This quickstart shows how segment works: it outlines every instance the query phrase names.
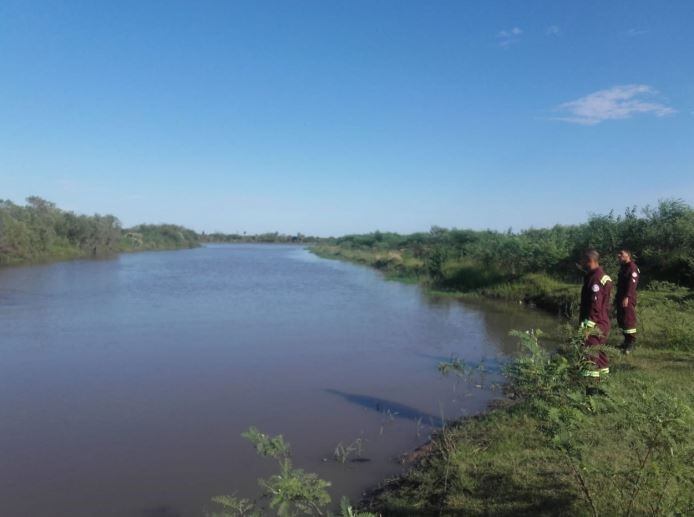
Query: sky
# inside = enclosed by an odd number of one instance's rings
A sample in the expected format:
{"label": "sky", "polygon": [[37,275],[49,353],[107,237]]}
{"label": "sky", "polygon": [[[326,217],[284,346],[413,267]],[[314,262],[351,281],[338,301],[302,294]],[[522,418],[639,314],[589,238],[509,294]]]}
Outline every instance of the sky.
{"label": "sky", "polygon": [[127,226],[143,222],[181,224],[200,231],[305,233],[324,236],[373,231],[424,232],[431,226],[506,230],[581,222],[590,214],[654,204],[660,199],[679,198],[694,204],[694,1],[409,1],[399,0],[301,1],[59,1],[1,0],[0,5],[0,197],[19,203],[35,194],[80,213],[113,213]]}

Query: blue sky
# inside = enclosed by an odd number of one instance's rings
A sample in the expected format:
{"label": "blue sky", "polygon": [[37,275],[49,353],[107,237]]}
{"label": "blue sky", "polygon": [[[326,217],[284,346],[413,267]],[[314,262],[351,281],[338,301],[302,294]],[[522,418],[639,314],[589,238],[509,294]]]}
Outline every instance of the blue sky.
{"label": "blue sky", "polygon": [[113,213],[127,226],[141,222],[172,222],[207,231],[282,231],[333,235],[379,229],[405,232],[429,229],[430,225],[507,229],[583,221],[587,215],[675,196],[694,203],[694,3],[689,1],[651,2],[628,1],[562,2],[259,1],[63,1],[40,2],[4,0],[0,4],[0,197],[18,202],[35,193],[74,211]]}

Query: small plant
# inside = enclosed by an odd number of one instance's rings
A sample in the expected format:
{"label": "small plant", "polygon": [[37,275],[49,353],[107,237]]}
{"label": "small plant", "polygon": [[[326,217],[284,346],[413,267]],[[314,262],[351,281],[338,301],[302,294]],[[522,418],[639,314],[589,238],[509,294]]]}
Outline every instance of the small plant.
{"label": "small plant", "polygon": [[340,505],[341,517],[376,517],[376,514],[368,512],[359,512],[354,509],[351,505],[347,497],[342,497]]}
{"label": "small plant", "polygon": [[363,457],[364,441],[362,438],[358,438],[350,444],[345,445],[341,442],[339,442],[334,451],[334,457],[336,461],[343,464],[347,463],[350,457],[354,454],[359,458]]}
{"label": "small plant", "polygon": [[282,435],[271,437],[261,432],[254,427],[250,427],[248,431],[242,433],[242,436],[251,442],[255,447],[258,454],[264,457],[271,457],[281,461],[290,457],[290,447],[284,440]]}
{"label": "small plant", "polygon": [[229,516],[244,517],[258,517],[262,514],[256,507],[254,502],[248,499],[242,498],[238,498],[232,495],[220,495],[212,498],[211,501],[219,505],[222,509],[221,513],[211,513],[212,517],[225,517]]}
{"label": "small plant", "polygon": [[[691,434],[687,424],[690,409],[666,392],[656,390],[652,386],[635,383],[632,388],[642,395],[637,404],[614,400],[610,395],[609,384],[605,385],[604,397],[597,399],[586,394],[579,372],[588,365],[591,357],[586,357],[581,333],[571,336],[561,352],[551,355],[540,347],[538,340],[540,332],[515,332],[528,354],[514,361],[507,369],[513,390],[540,420],[540,429],[548,439],[548,444],[561,455],[591,515],[607,514],[628,516],[647,513],[655,515],[686,513],[684,503],[677,497],[692,488],[692,463],[694,452],[689,440]],[[619,469],[595,450],[600,438],[594,434],[592,420],[601,414],[609,414],[615,433],[620,433],[628,441],[630,454],[621,459]],[[673,491],[664,490],[671,483],[683,489]]]}
{"label": "small plant", "polygon": [[[264,494],[269,500],[269,508],[275,511],[279,517],[289,517],[297,515],[324,515],[326,506],[330,503],[331,499],[327,491],[331,483],[321,479],[313,473],[306,473],[302,470],[294,468],[291,461],[290,448],[281,435],[273,437],[261,432],[253,427],[241,435],[250,441],[255,447],[259,455],[275,459],[278,463],[280,472],[265,479],[260,479],[259,483],[264,490]],[[258,513],[254,503],[246,499],[239,499],[233,496],[217,496],[211,500],[225,508],[221,516],[264,515],[265,511]]]}
{"label": "small plant", "polygon": [[448,255],[447,249],[441,246],[437,246],[429,251],[425,259],[425,266],[428,276],[433,284],[438,284],[444,277],[444,268]]}
{"label": "small plant", "polygon": [[[331,498],[327,491],[331,484],[312,473],[307,473],[300,469],[293,468],[289,445],[280,434],[273,437],[259,431],[254,426],[241,435],[251,442],[260,456],[275,459],[279,466],[279,473],[258,481],[264,490],[263,499],[268,500],[267,507],[249,499],[239,498],[234,495],[221,495],[213,497],[211,501],[221,509],[217,512],[210,513],[210,517],[261,517],[267,515],[271,509],[280,517],[292,517],[300,515],[333,515],[325,508],[331,503]],[[374,514],[356,511],[350,504],[348,499],[343,497],[340,504],[341,517],[376,517]],[[361,455],[363,448],[363,440],[359,438],[345,449],[345,460],[353,452]]]}
{"label": "small plant", "polygon": [[689,441],[690,435],[686,417],[690,414],[690,408],[671,395],[644,385],[641,389],[640,403],[637,408],[628,407],[628,420],[624,422],[625,436],[633,453],[632,460],[627,468],[612,473],[612,478],[619,480],[618,492],[623,495],[622,507],[626,516],[644,513],[644,508],[654,515],[672,513],[677,513],[678,495],[667,497],[664,489],[671,484],[682,487],[681,493],[692,489],[694,453],[694,449]]}
{"label": "small plant", "polygon": [[469,366],[462,360],[457,357],[452,357],[449,361],[443,362],[438,363],[438,370],[441,374],[446,375],[452,374],[461,377],[467,377],[472,373],[472,368]]}
{"label": "small plant", "polygon": [[422,417],[418,417],[415,422],[416,430],[416,436],[419,437],[421,436],[421,431],[423,427],[423,419]]}

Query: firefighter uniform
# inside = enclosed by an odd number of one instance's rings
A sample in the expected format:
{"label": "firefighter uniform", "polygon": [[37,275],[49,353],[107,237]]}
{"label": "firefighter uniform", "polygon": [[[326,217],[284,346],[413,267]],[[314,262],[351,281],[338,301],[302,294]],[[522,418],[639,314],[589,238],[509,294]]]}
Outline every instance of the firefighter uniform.
{"label": "firefighter uniform", "polygon": [[[637,325],[636,316],[637,289],[640,273],[639,269],[633,261],[621,265],[618,278],[617,289],[615,300],[618,324],[624,336],[624,343],[625,347],[632,348],[636,340]],[[628,298],[628,303],[626,307],[622,306],[625,298]]]}
{"label": "firefighter uniform", "polygon": [[[588,347],[601,345],[606,343],[610,330],[611,323],[610,318],[610,307],[612,284],[611,278],[605,274],[603,268],[599,267],[594,270],[590,271],[585,274],[581,295],[580,314],[580,324],[583,329],[599,329],[599,335],[592,334],[587,337],[585,344]],[[585,374],[595,376],[609,372],[609,362],[606,354],[601,351],[591,359],[596,369]]]}

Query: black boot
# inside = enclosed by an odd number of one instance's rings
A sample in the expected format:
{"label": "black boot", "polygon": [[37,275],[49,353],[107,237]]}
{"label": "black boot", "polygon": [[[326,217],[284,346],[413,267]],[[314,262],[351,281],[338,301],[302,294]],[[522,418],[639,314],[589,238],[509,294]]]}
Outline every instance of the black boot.
{"label": "black boot", "polygon": [[622,352],[626,355],[631,354],[635,349],[635,338],[633,334],[626,334],[624,341],[620,348]]}

